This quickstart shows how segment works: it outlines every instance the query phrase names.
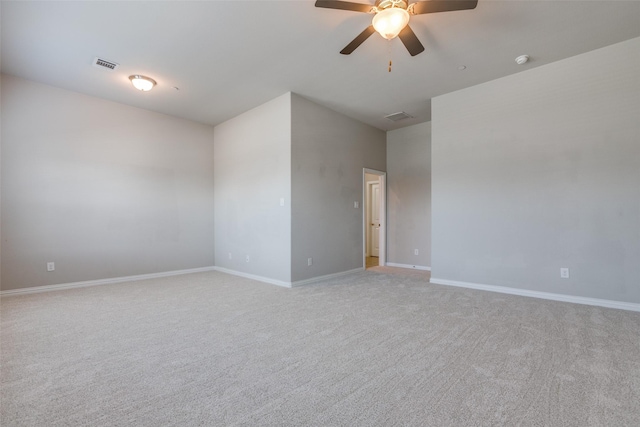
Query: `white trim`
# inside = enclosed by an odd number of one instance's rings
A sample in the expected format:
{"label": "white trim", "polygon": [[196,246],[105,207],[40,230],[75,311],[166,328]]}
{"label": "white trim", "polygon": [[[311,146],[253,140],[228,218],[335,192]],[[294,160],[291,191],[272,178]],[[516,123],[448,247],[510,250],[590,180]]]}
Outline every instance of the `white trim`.
{"label": "white trim", "polygon": [[558,301],[611,308],[640,312],[640,304],[593,298],[568,295],[544,292],[498,286],[472,283],[435,278],[431,277],[430,283],[442,285],[461,287],[500,293],[544,299]]}
{"label": "white trim", "polygon": [[387,259],[387,196],[386,171],[380,175],[380,198],[381,202],[380,215],[380,231],[379,244],[380,248],[379,255],[379,261],[381,265],[386,265]]}
{"label": "white trim", "polygon": [[379,176],[380,190],[380,236],[379,245],[380,249],[379,254],[379,265],[386,265],[387,247],[387,195],[386,180],[387,172],[368,168],[363,168],[362,181],[362,199],[361,206],[363,207],[362,218],[362,228],[363,232],[362,239],[362,268],[366,269],[367,243],[367,219],[366,215],[367,185],[366,175],[367,173]]}
{"label": "white trim", "polygon": [[127,282],[132,281],[143,280],[202,272],[215,271],[216,267],[211,266],[198,268],[155,273],[137,275],[103,279],[85,281],[62,284],[40,286],[9,290],[0,291],[0,296],[3,297],[14,295],[28,294],[69,289],[86,287]]}
{"label": "white trim", "polygon": [[287,282],[256,275],[241,272],[220,267],[211,266],[198,268],[147,274],[120,277],[52,285],[48,285],[17,289],[0,291],[0,297],[6,297],[17,295],[37,293],[70,289],[102,285],[152,279],[179,275],[213,271],[217,271],[228,274],[288,288],[295,286],[300,286],[355,273],[363,271],[364,267],[317,277],[295,282]]}
{"label": "white trim", "polygon": [[431,267],[427,266],[412,265],[406,264],[392,263],[388,262],[387,261],[386,266],[403,268],[412,269],[422,270],[427,271],[431,271]]}
{"label": "white trim", "polygon": [[314,283],[339,277],[363,271],[364,267],[354,269],[350,270],[316,277],[299,281],[293,282],[291,283],[291,287],[301,286]]}
{"label": "white trim", "polygon": [[[364,198],[363,206],[365,207],[364,217],[365,241],[365,258],[371,256],[371,215],[371,203],[372,185],[376,183],[379,187],[379,178],[375,181],[369,181],[365,182],[365,186],[366,194]],[[366,173],[365,178],[366,180]]]}
{"label": "white trim", "polygon": [[291,283],[289,282],[282,281],[265,277],[242,272],[237,271],[224,268],[220,267],[216,267],[217,271],[225,273],[232,275],[246,278],[266,283],[284,287],[291,288]]}

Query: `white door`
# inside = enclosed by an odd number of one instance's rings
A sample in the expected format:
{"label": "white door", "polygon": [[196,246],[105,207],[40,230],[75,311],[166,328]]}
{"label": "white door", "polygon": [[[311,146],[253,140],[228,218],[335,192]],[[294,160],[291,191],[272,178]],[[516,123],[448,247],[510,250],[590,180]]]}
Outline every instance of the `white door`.
{"label": "white door", "polygon": [[371,246],[370,249],[371,256],[379,257],[380,249],[380,187],[379,183],[370,184],[371,194],[371,201],[370,206],[371,210],[370,215],[371,220],[370,225]]}

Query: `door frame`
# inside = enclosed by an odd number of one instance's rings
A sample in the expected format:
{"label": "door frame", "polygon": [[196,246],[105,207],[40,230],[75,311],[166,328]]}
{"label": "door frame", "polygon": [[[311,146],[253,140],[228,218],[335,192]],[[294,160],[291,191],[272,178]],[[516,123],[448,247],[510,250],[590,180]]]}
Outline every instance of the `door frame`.
{"label": "door frame", "polygon": [[386,172],[367,168],[363,168],[362,179],[362,202],[361,206],[363,206],[362,213],[362,229],[363,233],[362,246],[362,255],[363,269],[366,269],[367,243],[367,197],[368,187],[366,178],[366,174],[378,175],[380,187],[380,230],[379,253],[379,265],[382,266],[386,265],[386,255],[387,249],[386,240],[387,221],[386,178]]}
{"label": "door frame", "polygon": [[[380,182],[379,178],[375,181],[365,181],[366,187],[365,208],[366,208],[365,217],[365,229],[366,233],[365,240],[365,256],[367,257],[372,256],[373,242],[373,237],[371,227],[372,218],[373,188],[374,184],[378,186],[378,198],[380,199],[381,194],[380,189]],[[379,199],[378,203],[380,209],[381,204]],[[380,228],[377,233],[380,234]],[[380,216],[380,212],[378,212],[378,216]]]}

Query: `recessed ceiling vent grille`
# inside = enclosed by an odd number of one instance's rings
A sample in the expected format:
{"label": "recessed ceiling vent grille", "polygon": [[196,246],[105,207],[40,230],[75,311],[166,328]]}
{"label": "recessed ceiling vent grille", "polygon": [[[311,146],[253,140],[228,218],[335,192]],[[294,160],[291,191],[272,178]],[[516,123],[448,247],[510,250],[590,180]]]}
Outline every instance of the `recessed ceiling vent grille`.
{"label": "recessed ceiling vent grille", "polygon": [[385,117],[385,118],[395,122],[411,118],[413,118],[414,117],[404,112],[397,112],[383,117]]}
{"label": "recessed ceiling vent grille", "polygon": [[95,57],[93,61],[93,66],[111,71],[115,70],[119,65],[117,63],[96,57]]}

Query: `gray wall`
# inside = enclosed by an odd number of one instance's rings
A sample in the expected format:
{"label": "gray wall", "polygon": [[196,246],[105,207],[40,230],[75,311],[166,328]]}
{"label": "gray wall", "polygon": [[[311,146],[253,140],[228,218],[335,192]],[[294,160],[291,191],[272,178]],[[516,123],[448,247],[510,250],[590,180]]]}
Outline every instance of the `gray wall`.
{"label": "gray wall", "polygon": [[[385,133],[381,131],[316,104],[296,94],[292,94],[292,139],[291,162],[292,178],[292,235],[292,281],[296,281],[361,268],[363,264],[363,209],[362,205],[363,189],[363,167],[384,171],[386,167]],[[308,266],[306,260],[313,257],[313,266]],[[359,201],[360,207],[354,209],[354,201]]]}
{"label": "gray wall", "polygon": [[[432,103],[433,234],[432,275],[437,278],[636,303],[640,303],[640,79],[640,37],[628,41],[467,89],[435,98]],[[560,267],[571,268],[571,279],[560,279]]]}
{"label": "gray wall", "polygon": [[[288,93],[215,127],[215,182],[216,266],[244,273],[290,283],[291,267],[291,94]],[[280,198],[284,198],[284,206],[280,206]],[[251,262],[245,262],[248,254]]]}
{"label": "gray wall", "polygon": [[[387,132],[387,190],[388,228],[387,233],[388,255],[387,262],[415,266],[427,267],[431,266],[431,123],[427,122]],[[419,251],[418,255],[413,254],[415,249]]]}
{"label": "gray wall", "polygon": [[[214,262],[213,183],[213,127],[199,124],[7,76],[2,76],[2,182],[2,290],[212,266]],[[49,260],[56,263],[56,272],[46,272],[46,264]]]}

